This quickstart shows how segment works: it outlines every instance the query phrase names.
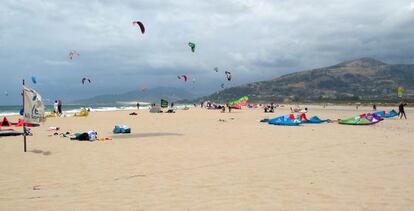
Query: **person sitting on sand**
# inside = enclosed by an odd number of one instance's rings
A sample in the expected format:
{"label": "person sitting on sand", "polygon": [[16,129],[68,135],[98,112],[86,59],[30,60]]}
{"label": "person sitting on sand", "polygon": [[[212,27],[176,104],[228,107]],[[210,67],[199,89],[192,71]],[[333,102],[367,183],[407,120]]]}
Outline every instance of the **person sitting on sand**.
{"label": "person sitting on sand", "polygon": [[290,107],[291,113],[301,112],[299,111],[301,111],[300,107],[294,108]]}

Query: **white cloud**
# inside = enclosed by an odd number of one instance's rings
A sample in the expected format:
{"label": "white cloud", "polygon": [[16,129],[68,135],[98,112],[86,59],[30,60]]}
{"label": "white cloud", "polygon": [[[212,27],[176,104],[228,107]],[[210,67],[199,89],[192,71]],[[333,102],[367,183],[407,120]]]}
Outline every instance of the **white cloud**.
{"label": "white cloud", "polygon": [[414,10],[414,2],[411,2],[408,8],[411,12],[412,11]]}
{"label": "white cloud", "polygon": [[[102,81],[107,81],[112,87],[101,87],[102,90],[125,89],[144,83],[150,87],[161,84],[175,86],[175,74],[182,72],[191,73],[194,77],[206,79],[197,81],[204,89],[215,87],[219,77],[209,72],[216,66],[225,69],[232,69],[239,83],[274,77],[282,73],[333,64],[342,60],[368,56],[383,59],[387,62],[413,62],[414,47],[411,43],[414,32],[413,14],[400,9],[410,5],[409,10],[414,10],[414,3],[407,0],[398,1],[378,0],[317,0],[313,1],[297,0],[268,0],[258,1],[250,0],[204,1],[184,0],[180,1],[168,0],[159,1],[147,0],[125,0],[118,2],[103,0],[90,1],[72,0],[45,1],[41,0],[1,0],[0,5],[0,62],[5,69],[18,69],[21,77],[32,69],[51,69],[54,74],[48,75],[52,80],[64,82],[68,78],[86,74],[91,75]],[[134,19],[144,22],[147,30],[143,36],[130,24]],[[74,49],[82,54],[74,61],[67,60],[68,52]],[[189,40],[197,43],[196,53],[191,53],[187,45]],[[10,83],[5,79],[0,77],[0,83]],[[66,93],[74,92],[72,86]],[[121,77],[133,73],[130,77]]]}

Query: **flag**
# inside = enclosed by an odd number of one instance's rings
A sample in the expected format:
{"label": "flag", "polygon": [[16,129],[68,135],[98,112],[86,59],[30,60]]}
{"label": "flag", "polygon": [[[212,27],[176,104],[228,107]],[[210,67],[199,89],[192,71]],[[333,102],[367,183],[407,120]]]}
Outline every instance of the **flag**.
{"label": "flag", "polygon": [[44,120],[45,112],[44,105],[42,101],[42,98],[36,91],[25,86],[23,86],[23,91],[24,103],[23,108],[24,106],[24,119],[25,123],[36,124],[37,124]]}
{"label": "flag", "polygon": [[163,99],[161,99],[161,107],[164,108],[168,107],[168,101]]}

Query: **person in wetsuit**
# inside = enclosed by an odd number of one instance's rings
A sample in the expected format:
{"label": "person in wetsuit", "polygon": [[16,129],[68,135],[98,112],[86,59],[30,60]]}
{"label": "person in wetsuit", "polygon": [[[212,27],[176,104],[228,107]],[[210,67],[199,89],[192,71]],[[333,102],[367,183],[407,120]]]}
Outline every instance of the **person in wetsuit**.
{"label": "person in wetsuit", "polygon": [[407,119],[406,114],[404,108],[407,104],[408,103],[405,103],[401,102],[399,106],[399,112],[398,114],[401,120],[404,115],[405,119]]}

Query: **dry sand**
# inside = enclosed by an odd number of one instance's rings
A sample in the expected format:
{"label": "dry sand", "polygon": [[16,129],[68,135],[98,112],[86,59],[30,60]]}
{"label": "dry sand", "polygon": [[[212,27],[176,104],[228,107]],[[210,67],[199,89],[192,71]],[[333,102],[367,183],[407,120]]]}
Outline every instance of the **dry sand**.
{"label": "dry sand", "polygon": [[[257,122],[262,118],[289,113],[287,108],[277,109],[275,114],[265,114],[260,110],[246,109],[223,114],[218,111],[196,109],[169,114],[154,114],[140,110],[138,116],[128,116],[129,111],[92,113],[88,118],[51,118],[40,127],[32,129],[35,136],[28,137],[28,152],[24,154],[22,137],[0,137],[0,210],[295,210],[414,210],[414,110],[407,110],[409,120],[390,119],[373,126],[349,126],[334,124],[308,125],[297,127],[274,126]],[[48,126],[60,126],[63,132],[97,130],[100,137],[112,137],[113,141],[78,142],[56,136],[49,137]],[[332,119],[351,117],[369,109],[363,108],[356,112],[354,107],[336,107],[330,106],[325,109],[312,106],[309,114]],[[111,134],[113,126],[120,123],[127,124],[132,128],[132,134],[115,136]]]}

